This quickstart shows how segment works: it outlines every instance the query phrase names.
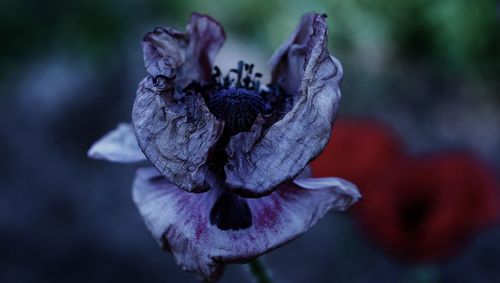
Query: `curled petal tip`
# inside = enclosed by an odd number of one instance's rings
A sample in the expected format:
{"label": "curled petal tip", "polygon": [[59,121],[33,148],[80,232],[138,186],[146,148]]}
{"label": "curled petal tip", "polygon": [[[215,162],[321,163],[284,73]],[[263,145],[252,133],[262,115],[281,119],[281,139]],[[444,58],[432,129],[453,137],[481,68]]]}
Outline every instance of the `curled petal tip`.
{"label": "curled petal tip", "polygon": [[113,162],[126,163],[133,163],[147,160],[138,145],[132,124],[120,123],[117,128],[108,133],[99,140],[93,144],[87,153],[87,156],[91,158],[105,160]]}
{"label": "curled petal tip", "polygon": [[331,194],[335,196],[334,209],[341,211],[343,211],[362,199],[362,196],[357,187],[357,186],[350,182],[340,178],[330,177],[325,178],[298,178],[294,180],[294,183],[301,187],[305,189],[314,190],[329,190]]}

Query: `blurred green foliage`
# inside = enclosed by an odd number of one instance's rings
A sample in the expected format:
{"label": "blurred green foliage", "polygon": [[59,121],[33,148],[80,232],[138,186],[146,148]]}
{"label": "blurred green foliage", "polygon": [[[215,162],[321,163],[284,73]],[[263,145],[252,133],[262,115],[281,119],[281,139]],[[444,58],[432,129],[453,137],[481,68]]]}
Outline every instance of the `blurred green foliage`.
{"label": "blurred green foliage", "polygon": [[87,57],[92,61],[100,63],[110,59],[127,38],[135,38],[138,42],[143,32],[155,25],[175,25],[182,29],[192,11],[207,13],[222,22],[232,36],[254,40],[269,54],[284,40],[296,24],[301,14],[313,10],[326,13],[331,17],[332,45],[340,57],[365,58],[361,60],[391,60],[395,57],[427,62],[434,67],[447,72],[491,78],[498,72],[500,64],[499,49],[500,45],[498,16],[494,1],[486,0],[471,1],[463,0],[408,0],[404,1],[392,0],[371,1],[367,0],[344,1],[340,0],[292,1],[282,0],[256,0],[252,1],[234,0],[207,1],[195,0],[176,1],[170,0],[141,1],[137,0],[112,0],[108,1],[90,0],[63,1],[59,0],[40,1],[34,0],[5,0],[0,3],[0,34],[3,40],[0,46],[0,76],[24,61],[48,52],[63,52]]}

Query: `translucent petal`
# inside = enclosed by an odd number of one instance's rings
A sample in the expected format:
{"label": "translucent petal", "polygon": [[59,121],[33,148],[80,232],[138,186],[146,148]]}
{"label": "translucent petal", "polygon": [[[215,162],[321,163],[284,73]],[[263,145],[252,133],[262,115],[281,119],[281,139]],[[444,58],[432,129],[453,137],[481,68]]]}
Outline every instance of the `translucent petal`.
{"label": "translucent petal", "polygon": [[108,133],[92,145],[88,152],[88,156],[95,159],[100,159],[122,163],[133,163],[147,160],[145,156],[138,145],[132,124],[120,123],[117,128]]}

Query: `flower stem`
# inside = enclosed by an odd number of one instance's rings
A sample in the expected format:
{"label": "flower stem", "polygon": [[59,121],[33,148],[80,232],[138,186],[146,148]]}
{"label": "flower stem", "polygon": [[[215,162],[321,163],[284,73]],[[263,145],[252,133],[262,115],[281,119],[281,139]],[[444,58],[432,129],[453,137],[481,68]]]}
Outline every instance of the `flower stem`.
{"label": "flower stem", "polygon": [[270,277],[269,273],[262,262],[259,258],[255,258],[255,259],[249,262],[250,271],[257,283],[272,283],[271,277]]}

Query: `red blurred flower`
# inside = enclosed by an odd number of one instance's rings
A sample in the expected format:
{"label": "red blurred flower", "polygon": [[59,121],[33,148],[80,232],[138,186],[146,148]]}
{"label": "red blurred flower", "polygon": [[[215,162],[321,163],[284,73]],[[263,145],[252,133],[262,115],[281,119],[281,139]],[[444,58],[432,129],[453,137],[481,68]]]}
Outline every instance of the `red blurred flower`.
{"label": "red blurred flower", "polygon": [[391,130],[376,122],[365,120],[338,120],[335,125],[332,137],[328,145],[319,157],[311,163],[312,171],[313,175],[317,177],[337,176],[345,178],[356,184],[361,191],[368,182],[385,168],[404,155],[402,143]]}
{"label": "red blurred flower", "polygon": [[487,166],[472,156],[464,153],[446,153],[437,155],[405,160],[398,163],[383,176],[374,179],[363,191],[364,199],[354,213],[365,231],[380,245],[394,255],[410,261],[425,261],[441,259],[456,252],[466,239],[495,220],[498,214],[498,198],[497,194],[498,184],[495,176]]}
{"label": "red blurred flower", "polygon": [[461,153],[444,153],[430,156],[415,158],[406,155],[402,143],[393,132],[380,124],[364,120],[339,120],[334,128],[333,137],[324,152],[311,164],[313,175],[318,177],[335,176],[347,178],[355,183],[363,194],[363,201],[356,205],[353,212],[361,227],[375,242],[390,253],[400,258],[412,261],[424,261],[441,259],[456,252],[465,241],[480,229],[492,223],[497,218],[499,205],[497,190],[499,185],[495,175],[488,167],[472,155]]}

